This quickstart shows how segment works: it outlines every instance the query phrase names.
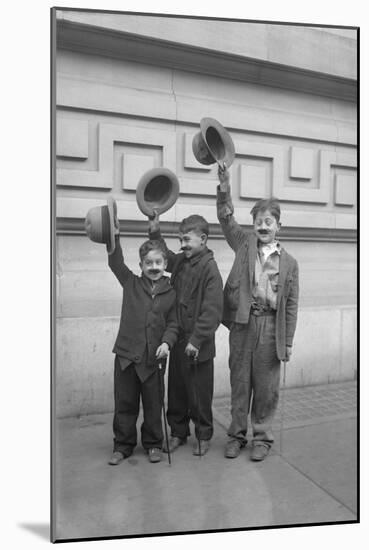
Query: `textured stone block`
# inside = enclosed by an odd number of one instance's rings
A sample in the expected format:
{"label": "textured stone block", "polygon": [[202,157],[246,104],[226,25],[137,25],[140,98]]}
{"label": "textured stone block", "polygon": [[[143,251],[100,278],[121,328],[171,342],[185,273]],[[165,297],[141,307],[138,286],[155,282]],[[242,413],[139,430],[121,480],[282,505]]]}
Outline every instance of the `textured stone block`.
{"label": "textured stone block", "polygon": [[[113,402],[112,385],[113,366],[114,358],[111,352],[116,336],[119,324],[119,316],[79,317],[58,319],[56,325],[56,363],[55,376],[57,417],[107,412],[111,411]],[[353,378],[357,369],[355,340],[356,328],[356,311],[355,307],[339,308],[312,307],[300,310],[291,363],[291,367],[287,369],[287,386],[299,386],[337,382]],[[229,395],[230,389],[228,363],[228,331],[221,325],[216,334],[217,355],[215,359],[214,383],[216,396]],[[306,346],[306,342],[310,342],[311,346]]]}
{"label": "textured stone block", "polygon": [[265,166],[257,166],[242,164],[240,167],[240,197],[249,198],[267,198],[269,187],[267,167]]}
{"label": "textured stone block", "polygon": [[218,180],[195,179],[185,178],[179,178],[180,188],[180,194],[212,196],[215,197],[216,193],[216,187],[218,183]]}
{"label": "textured stone block", "polygon": [[136,155],[127,153],[122,155],[122,185],[123,189],[128,190],[136,190],[138,182],[145,172],[155,167],[155,162],[153,157],[149,155]]}
{"label": "textured stone block", "polygon": [[353,206],[356,201],[356,178],[354,174],[347,175],[337,174],[335,181],[335,205],[342,205]]}
{"label": "textured stone block", "polygon": [[299,147],[290,147],[290,178],[305,179],[309,180],[313,178],[313,150]]}
{"label": "textured stone block", "polygon": [[60,156],[73,158],[84,159],[88,158],[88,121],[75,119],[63,118],[57,118],[56,130],[57,134],[56,141],[56,152],[57,156]]}

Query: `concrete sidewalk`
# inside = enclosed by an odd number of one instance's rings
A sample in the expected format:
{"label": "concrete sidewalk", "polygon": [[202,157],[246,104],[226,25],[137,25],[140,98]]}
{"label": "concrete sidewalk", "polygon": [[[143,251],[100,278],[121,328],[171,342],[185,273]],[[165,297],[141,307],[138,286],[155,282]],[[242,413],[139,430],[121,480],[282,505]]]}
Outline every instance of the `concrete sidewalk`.
{"label": "concrete sidewalk", "polygon": [[[229,398],[217,398],[214,402],[215,431],[211,449],[205,457],[199,458],[192,455],[193,437],[173,454],[171,467],[166,460],[158,464],[150,464],[139,444],[132,456],[117,467],[107,466],[112,446],[111,414],[62,419],[56,422],[56,539],[101,537],[272,526],[298,524],[355,521],[357,496],[356,387],[355,382],[285,390],[284,401],[282,452],[280,455],[280,435],[281,417],[280,412],[275,420],[275,444],[269,457],[261,464],[249,461],[249,447],[245,448],[237,459],[224,459],[223,454],[229,420]],[[283,394],[280,401],[280,410],[283,403]]]}

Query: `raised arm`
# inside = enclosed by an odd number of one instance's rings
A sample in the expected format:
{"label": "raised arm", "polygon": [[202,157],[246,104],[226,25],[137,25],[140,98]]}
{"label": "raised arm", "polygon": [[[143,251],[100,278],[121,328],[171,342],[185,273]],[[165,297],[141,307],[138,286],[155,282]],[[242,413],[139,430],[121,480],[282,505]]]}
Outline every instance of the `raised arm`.
{"label": "raised arm", "polygon": [[115,249],[113,253],[108,256],[108,263],[110,268],[123,287],[128,280],[133,275],[131,270],[128,268],[124,262],[123,252],[120,243],[119,233],[115,237]]}
{"label": "raised arm", "polygon": [[155,214],[154,217],[149,217],[149,229],[148,233],[149,239],[155,240],[159,240],[164,244],[167,251],[168,264],[166,270],[167,272],[172,273],[175,261],[177,255],[172,251],[168,248],[165,241],[161,235],[159,219],[159,216],[155,210]]}
{"label": "raised arm", "polygon": [[219,184],[217,188],[217,216],[222,228],[223,233],[230,247],[236,252],[240,246],[244,244],[247,239],[246,233],[236,221],[233,215],[234,209],[231,197],[231,189],[229,181],[229,173],[226,167],[223,169],[219,167],[218,172]]}

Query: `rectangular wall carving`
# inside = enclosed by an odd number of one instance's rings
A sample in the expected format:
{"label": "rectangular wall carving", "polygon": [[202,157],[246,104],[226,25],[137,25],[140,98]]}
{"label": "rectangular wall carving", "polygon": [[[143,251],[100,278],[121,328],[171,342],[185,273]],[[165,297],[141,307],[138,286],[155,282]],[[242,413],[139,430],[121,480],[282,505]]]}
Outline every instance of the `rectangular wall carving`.
{"label": "rectangular wall carving", "polygon": [[[96,171],[76,169],[57,168],[57,185],[69,187],[99,188],[109,190],[113,188],[114,174],[114,143],[134,144],[142,146],[143,149],[151,147],[160,147],[162,150],[163,165],[172,170],[175,170],[176,155],[175,146],[175,134],[169,131],[159,130],[153,131],[149,129],[137,127],[130,127],[125,125],[100,123],[98,127],[98,141],[97,162],[98,168]],[[131,174],[123,172],[129,179]]]}
{"label": "rectangular wall carving", "polygon": [[313,150],[300,147],[290,147],[290,178],[298,179],[311,180],[313,177],[313,165],[314,159],[313,154]]}
{"label": "rectangular wall carving", "polygon": [[[180,213],[187,215],[194,212],[209,211],[209,222],[216,223],[215,198],[218,181],[217,164],[203,165],[196,160],[192,150],[192,139],[198,130],[182,125],[144,123],[137,121],[136,125],[117,119],[115,123],[109,122],[102,117],[100,122],[94,122],[96,144],[89,143],[89,115],[81,114],[81,118],[58,117],[58,154],[62,157],[57,159],[57,184],[59,188],[78,190],[78,195],[68,196],[63,194],[56,209],[68,217],[83,211],[84,190],[89,191],[88,198],[91,202],[93,190],[115,192],[119,211],[126,219],[141,220],[142,216],[135,206],[134,193],[140,178],[148,170],[154,167],[165,166],[177,174],[180,185],[180,196],[176,204],[164,217],[169,221],[179,221]],[[328,148],[317,143],[291,144],[291,140],[255,136],[251,140],[246,130],[242,139],[239,132],[233,137],[236,153],[234,162],[230,169],[232,196],[237,213],[242,208],[249,210],[250,201],[275,195],[282,202],[285,224],[308,227],[354,228],[356,224],[356,155],[338,147]],[[100,195],[96,195],[97,204],[101,203]],[[89,162],[84,169],[83,162]]]}
{"label": "rectangular wall carving", "polygon": [[122,155],[122,186],[124,190],[128,190],[135,191],[137,187],[138,182],[145,172],[155,167],[155,162],[153,156],[147,155],[137,155],[126,153]]}
{"label": "rectangular wall carving", "polygon": [[335,204],[337,205],[354,206],[356,199],[356,175],[354,174],[347,175],[337,174],[335,180]]}
{"label": "rectangular wall carving", "polygon": [[88,131],[88,121],[79,119],[70,119],[59,117],[57,121],[56,130],[56,156],[81,159],[87,159],[89,152]]}

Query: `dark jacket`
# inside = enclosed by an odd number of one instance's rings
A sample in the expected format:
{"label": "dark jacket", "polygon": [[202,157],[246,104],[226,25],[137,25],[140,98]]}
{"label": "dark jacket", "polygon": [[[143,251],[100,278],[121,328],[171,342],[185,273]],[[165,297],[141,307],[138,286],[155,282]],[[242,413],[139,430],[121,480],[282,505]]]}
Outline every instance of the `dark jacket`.
{"label": "dark jacket", "polygon": [[151,281],[144,276],[138,277],[125,265],[119,237],[116,240],[115,252],[108,257],[109,266],[124,289],[120,323],[118,335],[114,346],[113,352],[139,365],[145,357],[145,353],[147,350],[147,360],[143,368],[147,370],[148,375],[155,367],[155,353],[159,345],[165,341],[171,349],[176,341],[178,333],[175,298],[175,291],[170,284],[168,277],[162,277],[153,291]]}
{"label": "dark jacket", "polygon": [[[235,321],[248,324],[252,298],[252,289],[257,251],[257,237],[253,234],[248,235],[238,224],[233,217],[233,206],[229,192],[220,192],[218,186],[217,201],[217,213],[225,238],[235,253],[235,259],[224,289],[224,302],[223,323],[229,327],[231,323]],[[276,323],[276,345],[278,358],[283,361],[286,357],[286,346],[292,346],[297,320],[299,286],[297,261],[282,248],[280,256],[277,300]]]}
{"label": "dark jacket", "polygon": [[[205,361],[215,356],[215,333],[222,319],[223,299],[223,289],[222,280],[212,251],[206,249],[204,254],[191,263],[190,276],[179,294],[177,285],[178,275],[186,259],[183,253],[176,254],[168,249],[168,262],[167,271],[172,273],[171,282],[177,292],[177,302],[181,309],[180,336],[184,338],[199,350],[198,361]],[[150,234],[151,239],[161,239],[160,231]]]}

